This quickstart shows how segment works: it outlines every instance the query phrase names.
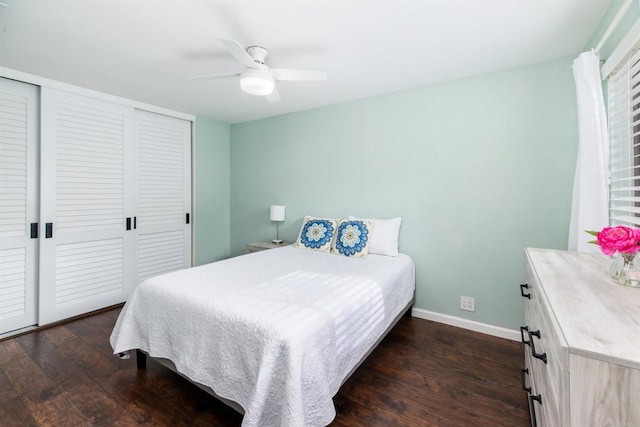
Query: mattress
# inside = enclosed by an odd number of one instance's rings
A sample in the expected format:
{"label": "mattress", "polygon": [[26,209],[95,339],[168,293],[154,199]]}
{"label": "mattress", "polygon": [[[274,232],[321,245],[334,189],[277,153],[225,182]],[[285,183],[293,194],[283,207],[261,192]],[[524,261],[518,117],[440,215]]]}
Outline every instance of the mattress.
{"label": "mattress", "polygon": [[222,397],[237,402],[244,410],[243,426],[325,426],[335,418],[335,410],[332,399],[349,373],[376,342],[399,313],[413,298],[415,286],[414,262],[408,256],[388,257],[377,255],[356,259],[288,246],[241,256],[148,279],[139,285],[121,312],[110,339],[115,354],[138,348],[152,356],[170,359],[179,372],[193,381],[209,387]]}

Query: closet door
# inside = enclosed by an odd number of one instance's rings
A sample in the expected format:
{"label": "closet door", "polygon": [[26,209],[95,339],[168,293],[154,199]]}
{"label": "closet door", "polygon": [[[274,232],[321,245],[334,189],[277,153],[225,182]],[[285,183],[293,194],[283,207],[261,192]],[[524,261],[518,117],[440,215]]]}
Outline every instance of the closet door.
{"label": "closet door", "polygon": [[37,248],[38,243],[37,234],[31,235],[31,222],[37,227],[38,217],[38,195],[39,105],[38,87],[6,79],[0,77],[0,334],[37,324],[36,300]]}
{"label": "closet door", "polygon": [[40,244],[40,324],[44,324],[122,302],[126,299],[132,286],[134,260],[131,256],[134,242],[133,230],[127,230],[126,218],[133,216],[133,186],[126,181],[133,181],[133,109],[115,104],[50,89],[42,88],[42,153],[41,206],[42,237]]}
{"label": "closet door", "polygon": [[190,216],[191,194],[191,153],[191,122],[145,111],[136,110],[136,173],[137,277],[137,283],[156,275],[189,267],[191,263],[191,233]]}

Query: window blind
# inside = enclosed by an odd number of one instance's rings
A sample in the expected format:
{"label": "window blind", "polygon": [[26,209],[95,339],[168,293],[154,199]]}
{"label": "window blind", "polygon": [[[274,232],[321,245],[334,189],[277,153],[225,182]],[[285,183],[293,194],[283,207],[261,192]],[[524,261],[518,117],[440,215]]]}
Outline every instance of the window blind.
{"label": "window blind", "polygon": [[610,192],[609,217],[611,225],[617,225],[640,226],[640,50],[640,46],[636,46],[629,55],[629,59],[609,78],[608,103],[609,121],[608,125],[610,142]]}

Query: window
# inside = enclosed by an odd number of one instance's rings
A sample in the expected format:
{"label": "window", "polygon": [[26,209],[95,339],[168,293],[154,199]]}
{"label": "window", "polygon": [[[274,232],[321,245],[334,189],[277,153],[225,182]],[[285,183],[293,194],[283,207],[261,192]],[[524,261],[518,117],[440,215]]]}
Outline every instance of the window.
{"label": "window", "polygon": [[640,49],[638,45],[630,55],[628,60],[616,71],[609,77],[608,104],[608,124],[610,144],[610,186],[609,219],[611,225],[617,225],[640,226]]}

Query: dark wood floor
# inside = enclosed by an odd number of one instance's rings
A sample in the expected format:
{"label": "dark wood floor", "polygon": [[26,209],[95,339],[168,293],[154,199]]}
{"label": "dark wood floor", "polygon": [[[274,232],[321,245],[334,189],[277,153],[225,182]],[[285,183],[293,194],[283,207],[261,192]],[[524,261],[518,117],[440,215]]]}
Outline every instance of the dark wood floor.
{"label": "dark wood floor", "polygon": [[[239,426],[241,416],[177,375],[150,360],[145,371],[138,371],[134,360],[121,360],[112,355],[108,339],[120,309],[114,309],[58,326],[0,342],[0,426],[125,426],[132,425],[167,426]],[[521,390],[519,375],[523,354],[520,344],[424,320],[405,317],[340,390],[334,400],[338,414],[331,426],[529,426],[526,394]]]}

